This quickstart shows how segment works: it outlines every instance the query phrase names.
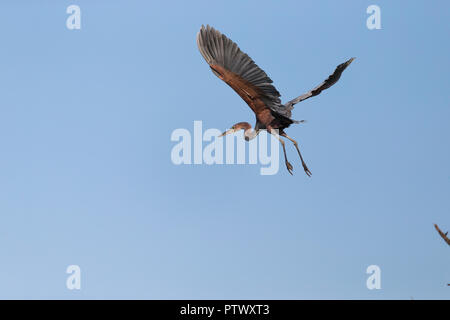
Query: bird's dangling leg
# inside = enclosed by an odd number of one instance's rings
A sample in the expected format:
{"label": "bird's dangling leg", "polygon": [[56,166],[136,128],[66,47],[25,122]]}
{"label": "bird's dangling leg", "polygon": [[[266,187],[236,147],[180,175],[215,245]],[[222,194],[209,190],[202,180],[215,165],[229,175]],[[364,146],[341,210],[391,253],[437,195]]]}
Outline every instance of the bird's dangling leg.
{"label": "bird's dangling leg", "polygon": [[293,172],[293,168],[292,166],[287,159],[286,151],[285,147],[285,143],[280,137],[277,130],[271,129],[273,128],[267,128],[269,129],[268,131],[277,138],[280,142],[282,146],[285,160],[285,162],[288,172],[292,175],[293,175],[292,170]]}
{"label": "bird's dangling leg", "polygon": [[299,148],[298,145],[297,141],[296,141],[288,136],[285,132],[281,133],[282,136],[290,140],[294,144],[295,148],[296,148],[301,160],[302,164],[303,167],[305,172],[309,177],[311,176],[311,172],[310,171],[306,165],[306,164],[304,161]]}

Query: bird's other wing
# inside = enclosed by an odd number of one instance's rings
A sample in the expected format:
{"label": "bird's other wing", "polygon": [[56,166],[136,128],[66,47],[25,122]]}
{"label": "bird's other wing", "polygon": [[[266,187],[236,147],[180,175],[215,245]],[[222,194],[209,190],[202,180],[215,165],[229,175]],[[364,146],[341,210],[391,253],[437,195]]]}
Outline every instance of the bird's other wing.
{"label": "bird's other wing", "polygon": [[320,94],[323,90],[327,89],[332,86],[338,81],[341,76],[343,72],[351,63],[355,58],[352,58],[347,61],[337,66],[334,72],[323,82],[321,84],[310,91],[286,103],[285,105],[287,109],[292,110],[294,105],[300,102],[309,98]]}
{"label": "bird's other wing", "polygon": [[208,25],[201,28],[197,35],[197,44],[200,52],[211,68],[214,74],[224,81],[229,85],[249,104],[256,99],[264,102],[264,105],[275,111],[280,108],[285,109],[281,103],[280,98],[280,94],[272,84],[273,82],[262,69],[258,67],[252,59],[245,53],[240,50],[237,44],[218,31]]}

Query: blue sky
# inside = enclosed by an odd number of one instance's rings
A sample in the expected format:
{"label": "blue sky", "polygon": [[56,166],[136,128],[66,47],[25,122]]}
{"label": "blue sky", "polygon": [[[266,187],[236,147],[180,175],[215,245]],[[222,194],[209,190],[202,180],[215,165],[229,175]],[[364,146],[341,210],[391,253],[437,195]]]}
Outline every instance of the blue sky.
{"label": "blue sky", "polygon": [[[445,230],[450,229],[449,66],[449,4],[445,1],[285,1],[76,1],[3,1],[0,6],[1,60],[0,85],[0,298],[124,299],[336,299],[371,299],[450,298],[450,249],[433,229],[436,222]],[[210,24],[238,43],[274,81],[285,102],[322,82],[336,65],[353,56],[357,58],[334,87],[296,106],[292,117],[309,121],[303,125],[292,126],[286,132],[299,141],[306,161],[313,175],[310,179],[303,173],[294,148],[287,144],[288,156],[295,167],[293,177],[282,167],[276,176],[260,176],[258,165],[174,165],[169,157],[174,144],[169,138],[174,128],[192,129],[194,120],[202,120],[204,128],[225,129],[240,121],[254,122],[254,116],[244,102],[212,73],[196,48],[195,36],[202,24]],[[81,266],[81,290],[67,290],[65,272],[68,265]],[[73,3],[81,7],[81,30],[66,29],[66,8]],[[382,30],[368,30],[366,8],[372,4],[380,5]],[[366,289],[367,266],[380,265],[382,290]]]}

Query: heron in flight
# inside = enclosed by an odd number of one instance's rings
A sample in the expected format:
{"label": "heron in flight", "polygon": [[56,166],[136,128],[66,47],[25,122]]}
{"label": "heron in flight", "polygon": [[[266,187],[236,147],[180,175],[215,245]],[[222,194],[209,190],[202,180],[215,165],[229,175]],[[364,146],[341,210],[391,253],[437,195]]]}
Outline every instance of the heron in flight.
{"label": "heron in flight", "polygon": [[254,130],[248,122],[238,122],[219,136],[223,136],[244,129],[244,138],[248,141],[256,137],[261,130],[265,130],[276,137],[280,142],[283,148],[285,162],[288,172],[292,175],[293,168],[287,159],[285,147],[285,143],[280,136],[290,140],[294,145],[299,155],[304,171],[310,177],[311,173],[304,161],[297,142],[286,134],[284,130],[294,123],[303,122],[291,119],[291,112],[295,104],[319,94],[333,85],[338,81],[344,71],[354,59],[354,57],[336,67],[335,71],[322,83],[310,91],[284,104],[281,103],[280,94],[272,84],[273,82],[261,68],[230,39],[208,25],[202,26],[197,35],[197,44],[200,52],[209,65],[214,74],[229,85],[249,106],[255,114],[256,122]]}

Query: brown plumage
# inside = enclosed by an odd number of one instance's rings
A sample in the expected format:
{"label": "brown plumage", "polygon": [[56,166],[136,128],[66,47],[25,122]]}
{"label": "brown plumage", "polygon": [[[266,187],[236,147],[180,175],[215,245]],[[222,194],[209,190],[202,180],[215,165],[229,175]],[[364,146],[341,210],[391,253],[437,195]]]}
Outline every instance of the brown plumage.
{"label": "brown plumage", "polygon": [[302,122],[291,119],[291,111],[295,104],[318,94],[335,84],[339,79],[342,73],[355,58],[352,58],[338,66],[334,72],[322,83],[312,90],[284,104],[281,103],[280,94],[272,84],[272,81],[262,69],[258,67],[248,55],[242,52],[236,44],[224,35],[208,25],[202,27],[197,36],[197,45],[202,55],[210,66],[212,72],[231,87],[249,106],[255,114],[256,118],[255,131],[248,122],[239,122],[226,131],[221,136],[244,129],[245,140],[253,139],[262,130],[266,130],[277,138],[282,144],[286,166],[291,175],[293,168],[287,159],[285,145],[280,136],[284,137],[293,142],[300,157],[305,172],[309,177],[311,174],[303,159],[297,142],[288,136],[284,131],[292,124]]}

